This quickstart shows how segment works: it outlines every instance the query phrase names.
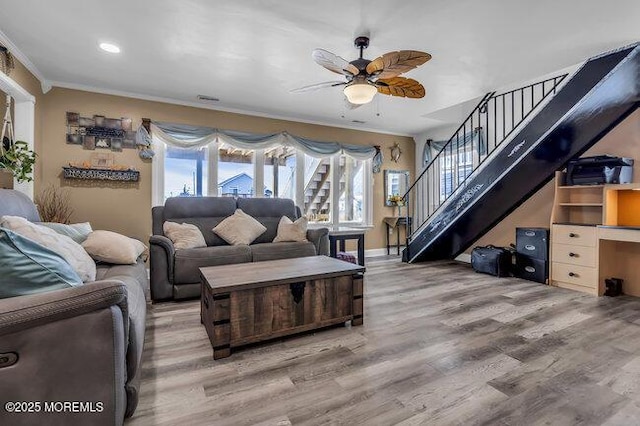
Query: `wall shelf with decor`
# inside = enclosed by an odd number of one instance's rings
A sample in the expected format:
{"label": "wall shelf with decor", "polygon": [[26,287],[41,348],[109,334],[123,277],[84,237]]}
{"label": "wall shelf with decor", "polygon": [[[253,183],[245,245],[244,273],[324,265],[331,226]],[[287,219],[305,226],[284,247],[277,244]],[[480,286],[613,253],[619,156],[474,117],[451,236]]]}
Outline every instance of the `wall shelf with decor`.
{"label": "wall shelf with decor", "polygon": [[71,167],[63,167],[63,175],[65,179],[97,180],[124,182],[139,182],[140,172],[135,170],[111,170],[87,168]]}

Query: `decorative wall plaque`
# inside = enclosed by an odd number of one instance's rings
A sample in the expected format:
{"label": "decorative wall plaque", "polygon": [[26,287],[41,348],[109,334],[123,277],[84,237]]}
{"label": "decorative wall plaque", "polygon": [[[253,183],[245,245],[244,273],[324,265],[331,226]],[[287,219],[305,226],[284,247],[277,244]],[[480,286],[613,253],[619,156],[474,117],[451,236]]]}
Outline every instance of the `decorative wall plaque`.
{"label": "decorative wall plaque", "polygon": [[112,151],[121,151],[124,149],[136,149],[135,138],[135,132],[132,126],[132,120],[129,118],[109,118],[99,115],[95,115],[91,118],[87,117],[81,117],[79,113],[71,112],[66,112],[67,135],[66,140],[67,144],[82,145],[86,150],[104,149],[108,149]]}

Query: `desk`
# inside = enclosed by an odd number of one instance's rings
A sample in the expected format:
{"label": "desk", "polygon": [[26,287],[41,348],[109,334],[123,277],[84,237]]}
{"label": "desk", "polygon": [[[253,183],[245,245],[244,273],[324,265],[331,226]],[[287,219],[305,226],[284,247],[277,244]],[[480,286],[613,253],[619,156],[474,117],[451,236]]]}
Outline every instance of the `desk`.
{"label": "desk", "polygon": [[[400,244],[400,228],[403,227],[405,228],[405,235],[410,235],[411,233],[412,217],[400,216],[402,217],[387,217],[383,218],[383,222],[385,223],[386,227],[386,243],[387,255],[389,255],[391,248],[397,248],[397,255],[400,255],[400,248],[405,246]],[[393,229],[397,230],[396,231],[396,245],[390,245],[390,235]]]}
{"label": "desk", "polygon": [[551,220],[552,227],[551,240],[551,277],[550,284],[599,296],[604,295],[606,278],[623,278],[623,293],[640,297],[640,183],[593,185],[566,185],[565,172],[556,172],[554,201]]}
{"label": "desk", "polygon": [[365,229],[351,228],[339,228],[329,230],[329,240],[330,256],[336,258],[338,250],[337,245],[339,242],[339,251],[346,251],[345,244],[346,240],[357,240],[357,259],[359,265],[364,266],[365,261],[364,250],[365,246],[364,239]]}
{"label": "desk", "polygon": [[632,296],[640,297],[640,273],[639,269],[640,261],[640,228],[635,227],[613,226],[598,226],[598,253],[599,251],[598,295],[602,295],[605,292],[604,279],[614,277],[623,279],[623,293]]}

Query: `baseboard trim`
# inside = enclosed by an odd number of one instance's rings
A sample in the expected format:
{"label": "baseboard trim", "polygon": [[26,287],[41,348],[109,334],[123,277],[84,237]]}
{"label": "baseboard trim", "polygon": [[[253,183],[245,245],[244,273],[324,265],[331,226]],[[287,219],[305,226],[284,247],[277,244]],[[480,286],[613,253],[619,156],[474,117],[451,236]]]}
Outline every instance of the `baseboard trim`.
{"label": "baseboard trim", "polygon": [[[373,257],[386,256],[387,254],[386,248],[380,248],[376,249],[371,249],[365,250],[365,257]],[[357,251],[348,251],[346,252],[352,255],[357,256]],[[393,248],[390,252],[390,255],[396,255],[396,253]],[[402,249],[401,252],[402,254]]]}

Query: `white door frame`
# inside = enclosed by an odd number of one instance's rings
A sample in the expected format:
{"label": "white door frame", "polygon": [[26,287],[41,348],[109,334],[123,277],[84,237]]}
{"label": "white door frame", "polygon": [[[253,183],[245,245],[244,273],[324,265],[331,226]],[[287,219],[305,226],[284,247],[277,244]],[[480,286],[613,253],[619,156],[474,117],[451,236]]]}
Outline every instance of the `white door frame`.
{"label": "white door frame", "polygon": [[[12,79],[4,73],[0,72],[0,90],[11,96],[14,100],[14,115],[13,120],[14,126],[15,140],[21,140],[28,144],[29,149],[34,150],[35,126],[35,97],[23,88]],[[14,188],[19,191],[27,195],[30,199],[34,199],[34,186],[33,181],[20,183],[14,180]]]}

